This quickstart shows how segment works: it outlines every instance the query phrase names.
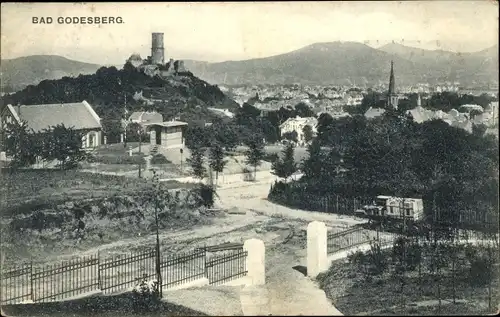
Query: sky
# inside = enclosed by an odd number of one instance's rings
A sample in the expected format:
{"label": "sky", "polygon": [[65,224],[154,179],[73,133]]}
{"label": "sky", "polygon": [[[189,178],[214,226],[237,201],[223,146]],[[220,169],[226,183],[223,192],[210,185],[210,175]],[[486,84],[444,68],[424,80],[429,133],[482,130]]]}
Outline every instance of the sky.
{"label": "sky", "polygon": [[[392,2],[388,1],[294,2],[127,3],[21,3],[1,3],[1,58],[5,59],[23,56],[45,54],[58,55],[81,61],[99,64],[121,65],[133,53],[139,53],[144,59],[150,54],[152,32],[164,32],[165,58],[202,60],[212,62],[258,58],[289,52],[317,42],[354,41],[377,47],[392,41],[414,47],[465,52],[478,51],[498,44],[498,2],[489,0],[475,1],[418,1]],[[75,17],[122,17],[124,24],[57,24],[57,17]],[[32,23],[32,17],[52,17],[54,21],[50,24]]]}

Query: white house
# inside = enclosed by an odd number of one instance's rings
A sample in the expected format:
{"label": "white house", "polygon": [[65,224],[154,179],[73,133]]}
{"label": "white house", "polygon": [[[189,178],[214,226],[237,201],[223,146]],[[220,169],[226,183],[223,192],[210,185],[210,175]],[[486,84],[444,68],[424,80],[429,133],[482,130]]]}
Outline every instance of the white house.
{"label": "white house", "polygon": [[312,117],[302,118],[297,116],[297,117],[288,119],[280,125],[280,133],[282,137],[286,133],[295,131],[297,134],[297,139],[299,144],[303,144],[305,143],[303,130],[306,125],[309,125],[312,129],[314,135],[318,132],[316,127],[318,122],[316,118]]}
{"label": "white house", "polygon": [[62,124],[66,127],[71,128],[84,134],[82,141],[82,148],[93,148],[103,144],[103,138],[101,120],[89,103],[85,101],[74,103],[42,104],[36,105],[25,105],[13,106],[9,104],[2,110],[0,124],[0,131],[3,131],[6,124],[12,122],[19,124],[23,121],[26,121],[29,128],[35,132],[39,132],[51,127]]}

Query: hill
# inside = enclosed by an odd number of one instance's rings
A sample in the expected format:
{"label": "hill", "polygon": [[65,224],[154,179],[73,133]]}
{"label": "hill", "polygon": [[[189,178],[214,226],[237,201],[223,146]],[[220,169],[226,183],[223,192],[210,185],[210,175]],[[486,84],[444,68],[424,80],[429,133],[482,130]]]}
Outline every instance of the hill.
{"label": "hill", "polygon": [[[118,129],[119,123],[124,116],[125,103],[129,112],[135,111],[152,110],[160,112],[165,120],[176,118],[186,121],[203,120],[210,119],[216,116],[208,109],[209,107],[234,109],[239,108],[238,104],[228,97],[215,86],[211,85],[188,72],[175,76],[163,78],[157,76],[151,77],[127,65],[119,71],[116,67],[100,67],[95,74],[72,77],[66,77],[56,80],[44,80],[35,86],[31,85],[20,91],[2,97],[0,104],[3,108],[7,104],[38,104],[75,102],[86,100],[91,104],[103,121],[104,128],[109,131]],[[144,99],[134,98],[135,94],[141,92]],[[113,138],[107,138],[111,142]]]}
{"label": "hill", "polygon": [[[454,80],[467,83],[474,82],[490,82],[498,80],[498,46],[494,46],[478,52],[472,53],[458,53],[441,50],[428,50],[405,46],[400,44],[390,43],[378,49],[392,55],[400,57],[413,62],[418,65],[440,72],[443,75],[436,78],[438,80],[445,80],[449,81]],[[425,68],[421,70],[425,73]]]}
{"label": "hill", "polygon": [[394,59],[397,75],[398,84],[412,84],[422,81],[429,82],[452,81],[457,80],[464,83],[471,82],[490,82],[496,80],[498,76],[497,58],[492,58],[492,53],[497,52],[494,48],[476,53],[455,53],[443,51],[434,51],[418,49],[396,44],[390,44],[377,49],[355,42],[330,42],[313,44],[292,52],[264,58],[216,63],[196,62],[191,61],[185,64],[194,74],[210,82],[230,84],[286,83],[323,84],[347,84],[353,82],[357,84],[387,82],[390,60]]}
{"label": "hill", "polygon": [[5,59],[0,61],[2,77],[2,91],[7,92],[16,91],[24,88],[29,85],[36,84],[43,80],[50,79],[58,79],[67,76],[77,76],[80,74],[88,74],[95,73],[100,66],[95,64],[86,63],[72,60],[60,56],[52,55],[35,55],[11,59]]}
{"label": "hill", "polygon": [[[198,77],[210,83],[234,85],[245,84],[287,84],[291,83],[314,84],[346,84],[355,83],[359,85],[383,83],[387,82],[390,60],[394,59],[398,85],[426,82],[433,83],[447,81],[458,81],[464,85],[479,83],[490,83],[498,81],[498,45],[475,53],[457,53],[441,50],[427,50],[405,46],[400,44],[388,44],[377,49],[355,42],[328,42],[313,44],[288,53],[263,58],[215,63],[191,60],[185,60],[185,67]],[[99,65],[77,62],[58,56],[49,56],[37,55],[2,61],[2,87],[18,89],[45,79],[56,79],[68,76],[93,73],[98,69]]]}

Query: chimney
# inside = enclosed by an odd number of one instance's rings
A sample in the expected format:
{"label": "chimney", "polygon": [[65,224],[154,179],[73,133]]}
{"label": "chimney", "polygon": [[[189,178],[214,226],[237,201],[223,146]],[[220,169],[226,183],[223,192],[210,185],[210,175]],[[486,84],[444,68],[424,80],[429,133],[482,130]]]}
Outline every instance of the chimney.
{"label": "chimney", "polygon": [[20,111],[20,105],[18,102],[17,107],[17,115],[20,117],[21,116]]}

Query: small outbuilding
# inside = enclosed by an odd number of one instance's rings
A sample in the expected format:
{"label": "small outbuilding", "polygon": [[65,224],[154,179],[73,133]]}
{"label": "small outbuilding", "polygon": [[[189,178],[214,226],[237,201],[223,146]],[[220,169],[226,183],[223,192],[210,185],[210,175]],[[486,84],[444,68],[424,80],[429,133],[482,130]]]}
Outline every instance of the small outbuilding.
{"label": "small outbuilding", "polygon": [[152,146],[157,145],[166,148],[183,148],[185,143],[185,130],[188,124],[186,122],[176,121],[165,121],[167,122],[155,123],[147,124],[146,127],[150,134],[150,142]]}

